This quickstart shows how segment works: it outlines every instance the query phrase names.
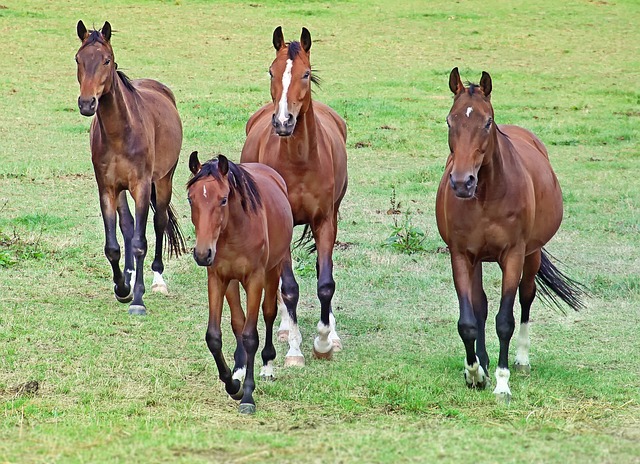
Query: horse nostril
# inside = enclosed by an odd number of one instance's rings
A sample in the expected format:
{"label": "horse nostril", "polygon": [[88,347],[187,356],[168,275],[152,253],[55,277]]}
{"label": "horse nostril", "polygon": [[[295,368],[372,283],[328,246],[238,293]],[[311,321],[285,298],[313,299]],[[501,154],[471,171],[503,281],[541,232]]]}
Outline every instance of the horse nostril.
{"label": "horse nostril", "polygon": [[475,177],[472,175],[469,175],[465,184],[467,188],[467,189],[471,189],[475,184]]}

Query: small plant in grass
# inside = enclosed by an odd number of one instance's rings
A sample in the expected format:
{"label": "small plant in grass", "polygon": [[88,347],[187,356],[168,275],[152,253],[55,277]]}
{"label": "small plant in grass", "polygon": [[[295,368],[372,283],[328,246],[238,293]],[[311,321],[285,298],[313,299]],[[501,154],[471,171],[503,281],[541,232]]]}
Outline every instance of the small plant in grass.
{"label": "small plant in grass", "polygon": [[[385,246],[402,253],[409,254],[425,251],[424,243],[426,238],[424,231],[413,225],[412,218],[413,213],[409,210],[402,212],[400,209],[400,204],[396,199],[396,195],[395,188],[392,188],[392,193],[390,198],[391,208],[386,212],[392,216],[393,223],[391,234],[384,243]],[[397,216],[401,216],[400,221]]]}

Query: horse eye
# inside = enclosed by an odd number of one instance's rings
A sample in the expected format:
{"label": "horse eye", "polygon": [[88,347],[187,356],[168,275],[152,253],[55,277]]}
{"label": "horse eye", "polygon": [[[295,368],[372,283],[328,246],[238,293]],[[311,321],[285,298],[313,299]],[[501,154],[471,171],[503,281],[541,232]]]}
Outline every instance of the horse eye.
{"label": "horse eye", "polygon": [[269,75],[271,79],[273,78],[273,74],[271,70],[271,69],[268,70],[269,74]]}
{"label": "horse eye", "polygon": [[227,204],[228,200],[226,197],[222,199],[220,203],[222,205],[220,206],[225,206]]}
{"label": "horse eye", "polygon": [[485,129],[489,130],[488,129],[490,128],[493,121],[491,117],[490,117],[487,122],[485,126]]}
{"label": "horse eye", "polygon": [[75,56],[75,62],[78,63],[78,58],[79,57]]}
{"label": "horse eye", "polygon": [[190,197],[188,195],[187,200],[190,206],[191,204],[192,206],[192,201]]}
{"label": "horse eye", "polygon": [[110,59],[106,59],[104,65],[108,65],[110,63]]}
{"label": "horse eye", "polygon": [[303,79],[308,79],[310,75],[310,71],[306,71],[302,78]]}

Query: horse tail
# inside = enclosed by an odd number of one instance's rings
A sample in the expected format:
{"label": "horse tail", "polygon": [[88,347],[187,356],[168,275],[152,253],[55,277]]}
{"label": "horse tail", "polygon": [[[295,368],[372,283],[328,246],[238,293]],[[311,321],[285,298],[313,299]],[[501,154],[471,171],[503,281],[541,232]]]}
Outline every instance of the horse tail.
{"label": "horse tail", "polygon": [[294,248],[304,247],[308,247],[307,250],[308,253],[312,253],[316,251],[316,245],[312,233],[311,228],[308,223],[304,228],[302,234],[298,240],[294,244]]}
{"label": "horse tail", "polygon": [[560,300],[576,311],[586,308],[583,300],[588,294],[587,288],[582,284],[572,279],[562,272],[552,263],[550,258],[559,261],[543,249],[541,249],[541,265],[535,279],[538,287],[540,291],[539,295],[545,304],[555,307],[564,313],[564,308],[560,305]]}
{"label": "horse tail", "polygon": [[[186,244],[183,233],[180,227],[175,209],[171,203],[167,207],[168,221],[165,230],[165,235],[167,238],[166,248],[170,257],[178,257],[185,253],[186,253]],[[152,184],[151,198],[150,205],[155,215],[156,207],[156,195],[155,184]]]}

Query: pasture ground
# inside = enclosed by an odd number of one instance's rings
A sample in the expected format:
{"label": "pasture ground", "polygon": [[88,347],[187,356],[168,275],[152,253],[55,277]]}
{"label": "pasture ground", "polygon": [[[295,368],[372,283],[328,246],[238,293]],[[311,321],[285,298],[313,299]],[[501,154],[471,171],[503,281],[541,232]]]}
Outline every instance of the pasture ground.
{"label": "pasture ground", "polygon": [[[640,298],[640,91],[640,7],[635,0],[597,1],[588,0],[515,2],[273,1],[255,2],[0,0],[0,462],[345,462],[640,462],[640,348],[638,337]],[[188,256],[165,263],[170,297],[147,293],[148,317],[132,317],[113,297],[88,144],[89,120],[78,114],[74,56],[79,44],[74,28],[78,19],[98,28],[108,19],[116,32],[112,40],[119,67],[133,78],[154,77],[174,89],[185,130],[182,158],[175,177],[174,202],[191,245],[194,241],[185,194],[188,153],[197,148],[203,160],[220,152],[238,161],[247,117],[269,98],[267,69],[273,57],[272,30],[282,24],[286,39],[298,39],[302,25],[313,34],[312,63],[324,81],[314,97],[333,106],[348,121],[350,186],[342,208],[335,262],[336,295],[334,306],[345,349],[330,362],[317,362],[309,354],[319,312],[316,297],[313,258],[296,252],[301,295],[299,312],[308,366],[302,370],[278,369],[275,383],[257,382],[257,415],[241,418],[235,403],[226,397],[204,340],[206,320],[205,272]],[[532,311],[532,375],[512,375],[513,399],[509,407],[497,405],[490,391],[468,391],[462,377],[463,348],[456,331],[457,307],[447,255],[442,252],[433,213],[436,188],[448,153],[445,121],[451,102],[447,76],[455,65],[465,80],[478,81],[483,70],[491,73],[496,121],[530,127],[546,144],[564,192],[565,218],[561,230],[547,248],[593,291],[584,312],[562,314],[536,303]],[[406,255],[382,246],[393,228],[389,199],[394,191],[401,212],[426,235],[423,252]],[[488,347],[494,367],[498,349],[493,320],[498,304],[500,276],[494,266],[487,266],[485,281],[490,303]],[[278,345],[277,366],[281,366],[286,346]]]}

